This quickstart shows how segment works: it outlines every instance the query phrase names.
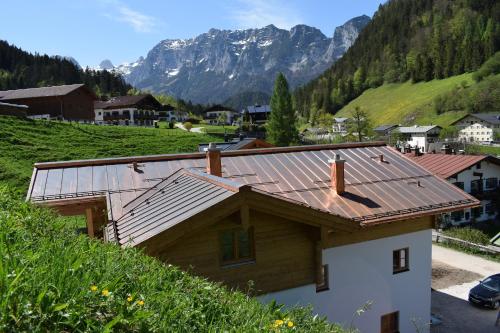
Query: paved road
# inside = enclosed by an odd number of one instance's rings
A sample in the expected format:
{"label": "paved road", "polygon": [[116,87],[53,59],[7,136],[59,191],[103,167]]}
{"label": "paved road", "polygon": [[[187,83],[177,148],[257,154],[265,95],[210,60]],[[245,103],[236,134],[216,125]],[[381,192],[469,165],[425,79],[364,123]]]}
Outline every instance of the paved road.
{"label": "paved road", "polygon": [[433,246],[433,276],[437,268],[444,275],[438,278],[434,276],[433,281],[433,286],[441,288],[432,292],[432,313],[442,320],[442,324],[432,327],[431,333],[500,333],[500,327],[494,327],[497,312],[493,310],[485,309],[472,305],[467,301],[468,295],[468,291],[481,279],[489,275],[500,273],[500,263],[489,261],[482,258],[434,245]]}

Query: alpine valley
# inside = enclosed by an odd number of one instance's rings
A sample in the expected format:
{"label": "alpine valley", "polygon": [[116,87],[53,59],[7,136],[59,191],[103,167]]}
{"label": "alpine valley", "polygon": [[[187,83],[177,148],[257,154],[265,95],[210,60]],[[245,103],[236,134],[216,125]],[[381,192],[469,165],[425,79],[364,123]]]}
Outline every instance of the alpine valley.
{"label": "alpine valley", "polygon": [[289,31],[270,25],[260,29],[236,30],[235,31],[212,29],[192,39],[167,39],[160,42],[149,52],[145,58],[141,57],[135,62],[114,67],[109,60],[104,60],[98,68],[111,69],[122,74],[127,82],[137,88],[170,95],[197,103],[221,103],[226,102],[237,108],[249,103],[259,102],[264,103],[271,93],[274,80],[278,72],[284,72],[292,88],[305,83],[318,76],[340,58],[353,43],[362,29],[370,22],[370,18],[364,15],[352,19],[336,28],[332,38],[327,37],[318,29],[305,25],[297,25]]}

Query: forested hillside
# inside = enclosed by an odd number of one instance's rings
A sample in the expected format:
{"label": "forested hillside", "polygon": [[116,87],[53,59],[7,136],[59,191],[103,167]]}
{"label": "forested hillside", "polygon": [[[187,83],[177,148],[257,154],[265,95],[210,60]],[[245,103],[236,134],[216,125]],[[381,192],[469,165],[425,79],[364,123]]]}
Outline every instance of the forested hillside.
{"label": "forested hillside", "polygon": [[95,71],[87,69],[83,70],[69,60],[61,57],[50,57],[47,55],[31,54],[4,41],[0,40],[0,90],[18,89],[44,86],[79,83],[84,83],[95,91],[99,96],[103,95],[112,96],[126,94],[132,87],[124,81],[122,77],[118,74],[106,71]]}
{"label": "forested hillside", "polygon": [[493,0],[392,0],[379,7],[372,20],[361,33],[355,43],[341,59],[317,79],[296,90],[294,96],[296,110],[309,120],[324,112],[336,112],[367,89],[374,88],[386,83],[429,81],[435,79],[441,79],[477,70],[484,62],[500,49],[500,2]]}

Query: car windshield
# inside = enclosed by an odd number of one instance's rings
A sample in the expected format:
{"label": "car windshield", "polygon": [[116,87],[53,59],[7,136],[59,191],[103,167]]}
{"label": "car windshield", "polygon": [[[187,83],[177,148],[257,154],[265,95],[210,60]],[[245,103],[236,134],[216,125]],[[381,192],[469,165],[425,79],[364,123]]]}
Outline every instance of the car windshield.
{"label": "car windshield", "polygon": [[500,292],[500,279],[494,279],[490,277],[482,281],[481,284],[489,289],[493,290],[497,292]]}

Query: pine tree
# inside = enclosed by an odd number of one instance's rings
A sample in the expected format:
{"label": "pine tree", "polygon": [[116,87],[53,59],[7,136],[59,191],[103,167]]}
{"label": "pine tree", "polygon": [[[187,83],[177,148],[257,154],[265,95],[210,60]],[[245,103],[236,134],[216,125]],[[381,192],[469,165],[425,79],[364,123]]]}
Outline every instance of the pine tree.
{"label": "pine tree", "polygon": [[287,80],[283,74],[279,73],[275,81],[274,89],[270,104],[271,109],[271,113],[267,124],[268,138],[271,142],[277,146],[287,146],[297,141],[298,137],[298,131],[296,127],[296,120],[295,113],[292,106],[292,101]]}

